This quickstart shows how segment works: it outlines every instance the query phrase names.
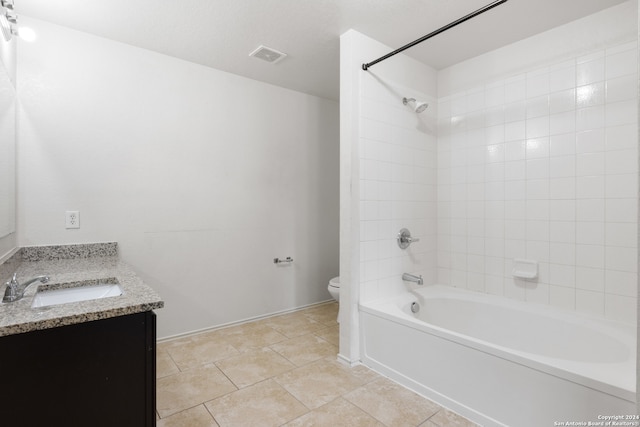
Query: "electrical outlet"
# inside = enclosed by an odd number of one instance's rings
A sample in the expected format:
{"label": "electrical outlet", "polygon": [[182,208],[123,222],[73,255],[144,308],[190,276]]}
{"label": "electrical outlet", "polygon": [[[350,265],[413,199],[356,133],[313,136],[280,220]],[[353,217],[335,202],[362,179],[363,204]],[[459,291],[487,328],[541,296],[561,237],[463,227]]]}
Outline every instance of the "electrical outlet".
{"label": "electrical outlet", "polygon": [[65,216],[65,223],[66,229],[75,229],[80,228],[80,224],[79,211],[66,211]]}

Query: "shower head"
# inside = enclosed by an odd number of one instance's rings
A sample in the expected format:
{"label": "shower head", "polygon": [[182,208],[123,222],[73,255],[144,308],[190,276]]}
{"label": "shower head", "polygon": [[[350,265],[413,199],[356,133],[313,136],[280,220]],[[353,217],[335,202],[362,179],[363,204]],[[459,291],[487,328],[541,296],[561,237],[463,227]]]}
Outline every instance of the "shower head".
{"label": "shower head", "polygon": [[428,103],[420,101],[418,101],[414,98],[403,98],[403,105],[407,105],[411,102],[415,103],[414,104],[414,111],[417,113],[421,113],[427,109],[428,105]]}

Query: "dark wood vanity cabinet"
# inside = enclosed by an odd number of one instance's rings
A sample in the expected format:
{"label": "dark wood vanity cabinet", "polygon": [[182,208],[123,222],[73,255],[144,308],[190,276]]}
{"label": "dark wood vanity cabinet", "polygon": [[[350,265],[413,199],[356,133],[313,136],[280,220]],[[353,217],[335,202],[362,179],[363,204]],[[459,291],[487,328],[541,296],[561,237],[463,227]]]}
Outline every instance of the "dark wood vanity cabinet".
{"label": "dark wood vanity cabinet", "polygon": [[13,427],[58,426],[72,427],[79,426],[132,427],[155,426],[156,315],[151,311],[13,335],[0,338],[0,425]]}

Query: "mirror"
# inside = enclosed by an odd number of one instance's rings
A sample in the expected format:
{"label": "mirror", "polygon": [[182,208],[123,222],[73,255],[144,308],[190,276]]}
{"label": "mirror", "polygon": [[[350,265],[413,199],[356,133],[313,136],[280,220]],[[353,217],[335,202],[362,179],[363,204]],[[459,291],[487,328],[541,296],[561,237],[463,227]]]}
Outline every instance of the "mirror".
{"label": "mirror", "polygon": [[16,122],[16,92],[8,73],[0,60],[0,238],[7,236],[15,231],[15,176]]}

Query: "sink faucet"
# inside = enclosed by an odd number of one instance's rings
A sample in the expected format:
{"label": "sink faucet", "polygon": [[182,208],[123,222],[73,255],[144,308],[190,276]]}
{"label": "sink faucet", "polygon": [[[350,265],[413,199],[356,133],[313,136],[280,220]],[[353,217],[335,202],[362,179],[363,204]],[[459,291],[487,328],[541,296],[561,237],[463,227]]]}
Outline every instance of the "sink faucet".
{"label": "sink faucet", "polygon": [[6,282],[6,288],[3,300],[1,301],[4,303],[14,302],[22,299],[27,288],[33,283],[38,282],[45,283],[49,281],[49,276],[38,276],[20,285],[17,280],[17,275],[18,274],[14,273],[12,279],[8,282]]}
{"label": "sink faucet", "polygon": [[412,274],[406,273],[405,272],[402,276],[402,280],[414,282],[418,284],[419,285],[423,285],[423,279],[421,275],[420,276],[416,276]]}

